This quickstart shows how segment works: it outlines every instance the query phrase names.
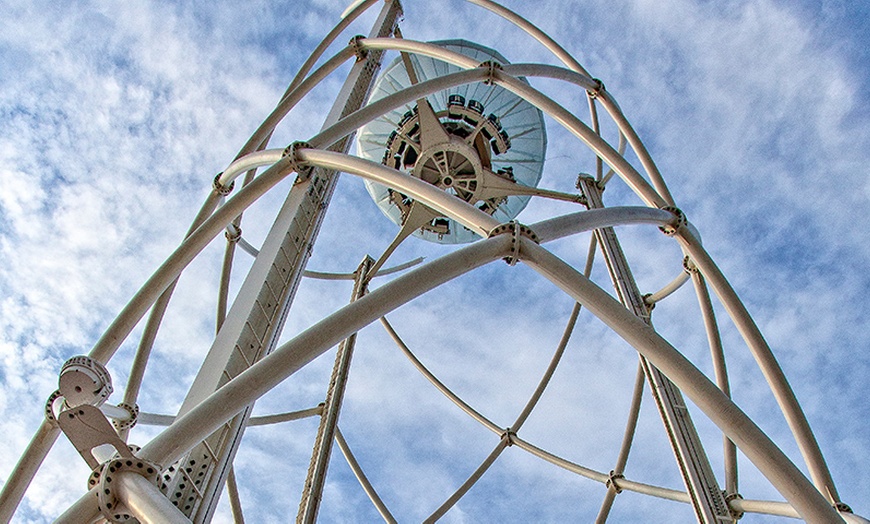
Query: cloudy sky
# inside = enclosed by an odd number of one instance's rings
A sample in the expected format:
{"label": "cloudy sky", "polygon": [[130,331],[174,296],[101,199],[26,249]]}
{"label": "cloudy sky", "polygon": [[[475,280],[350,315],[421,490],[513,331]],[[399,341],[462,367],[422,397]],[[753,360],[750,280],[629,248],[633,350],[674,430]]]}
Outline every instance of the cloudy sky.
{"label": "cloudy sky", "polygon": [[[540,1],[507,3],[561,42],[613,94],[651,152],[677,200],[763,330],[814,427],[843,500],[864,516],[870,514],[868,346],[870,327],[863,312],[870,288],[870,177],[870,47],[870,7],[845,0],[738,0]],[[0,482],[5,479],[37,427],[64,360],[88,352],[117,312],[181,239],[212,182],[278,100],[294,73],[347,6],[345,1],[168,3],[40,2],[1,0],[0,43],[0,431],[6,451],[0,457]],[[533,391],[557,344],[573,303],[527,267],[498,264],[428,294],[390,317],[396,329],[422,361],[456,392],[500,426],[509,426]],[[435,510],[496,446],[498,438],[454,407],[418,374],[376,324],[361,332],[340,427],[383,498],[399,521],[420,521]],[[616,459],[636,366],[636,354],[589,314],[582,314],[563,362],[520,437],[582,465],[608,472]],[[604,493],[603,487],[509,448],[470,493],[444,518],[448,522],[593,520]],[[209,247],[183,278],[151,360],[139,404],[143,412],[175,413],[212,339],[222,239]],[[246,517],[251,522],[283,521],[295,512],[317,422],[308,420],[248,431],[236,462]],[[395,235],[395,226],[379,213],[358,178],[342,177],[309,269],[350,273],[366,253],[377,256]],[[500,50],[511,62],[556,62],[545,50],[513,27],[469,3],[406,1],[402,31],[408,39],[466,38]],[[795,461],[800,457],[773,399],[734,328],[719,309],[735,400]],[[84,492],[88,471],[62,436],[24,501],[16,522],[48,522]],[[626,477],[678,489],[681,484],[657,414],[647,393]],[[680,252],[653,227],[619,230],[642,292],[655,292],[680,272]],[[706,373],[712,373],[696,301],[688,285],[655,308],[654,325]],[[541,186],[571,192],[578,172],[594,171],[593,155],[547,118],[549,145]],[[378,518],[338,453],[330,471],[321,515],[323,522],[371,522]],[[330,352],[258,402],[258,415],[307,408],[322,400],[332,359]],[[305,280],[282,339],[288,339],[348,301],[349,283]],[[314,135],[347,70],[340,70],[293,112],[274,137],[276,147]],[[616,498],[612,522],[692,521],[689,507],[625,492]],[[244,237],[259,246],[289,185],[281,184],[245,215]],[[782,500],[743,457],[741,489],[744,498]],[[136,343],[136,331],[109,364],[119,403]],[[581,117],[586,112],[584,94],[555,83],[531,80]],[[438,257],[451,249],[412,239],[398,248],[393,261]],[[696,410],[694,414],[716,471],[721,473],[721,449],[716,429]],[[534,201],[520,217],[525,224],[574,210],[574,206]],[[589,237],[581,236],[552,246],[558,255],[581,268]],[[605,195],[607,205],[640,203],[617,179]],[[144,445],[159,429],[137,426],[129,441]],[[339,40],[367,31],[373,16],[366,16]],[[236,263],[234,291],[251,260]],[[231,521],[225,500],[214,521]],[[599,258],[594,277],[609,290]],[[743,522],[780,522],[780,518],[752,516]]]}

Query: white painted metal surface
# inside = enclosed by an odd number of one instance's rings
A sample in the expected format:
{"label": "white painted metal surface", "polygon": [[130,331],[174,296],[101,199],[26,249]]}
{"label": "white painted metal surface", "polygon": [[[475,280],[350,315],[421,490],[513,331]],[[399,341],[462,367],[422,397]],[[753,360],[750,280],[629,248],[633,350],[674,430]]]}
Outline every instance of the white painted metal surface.
{"label": "white painted metal surface", "polygon": [[[314,70],[325,51],[351,22],[380,1],[356,1],[310,56],[277,105],[215,182],[183,242],[144,284],[92,348],[87,358],[106,365],[150,309],[121,405],[82,409],[81,417],[106,417],[87,427],[55,418],[95,396],[103,400],[112,390],[97,386],[99,372],[64,370],[59,392],[48,401],[47,417],[0,492],[0,521],[10,521],[35,473],[62,430],[94,468],[88,491],[57,522],[85,522],[102,517],[119,520],[107,505],[105,482],[114,474],[113,500],[141,522],[211,522],[226,481],[235,517],[240,522],[243,509],[231,466],[246,428],[321,416],[323,426],[313,451],[310,481],[304,488],[298,521],[314,522],[325,490],[333,439],[384,521],[403,520],[392,513],[339,428],[343,394],[356,332],[379,320],[413,366],[459,409],[498,437],[490,453],[430,511],[429,522],[447,515],[512,446],[559,467],[606,486],[598,522],[604,522],[623,490],[693,505],[699,523],[734,522],[743,512],[798,517],[811,522],[867,522],[851,513],[840,499],[810,426],[773,353],[752,318],[679,209],[653,159],[612,96],[567,51],[524,18],[489,0],[468,0],[509,21],[552,52],[566,67],[538,64],[493,65],[441,45],[392,37],[402,9],[397,0],[384,1],[369,38],[357,37]],[[563,336],[539,384],[510,426],[504,427],[463,398],[426,367],[385,316],[447,282],[499,260],[528,265],[577,302]],[[476,166],[495,166],[490,149],[460,142],[459,134],[476,137],[486,123],[468,118],[467,99],[451,125],[447,101],[459,86],[467,93],[506,93],[538,126],[544,113],[572,134],[596,156],[595,176],[583,194],[532,187],[540,177],[540,165],[533,166],[534,184],[517,184],[507,176],[498,183],[503,194],[589,205],[589,210],[560,211],[530,226],[499,221],[476,200],[464,198],[444,180],[459,173],[459,168],[442,161],[440,179],[428,181],[414,165],[404,170],[377,161],[393,128],[402,130],[394,115],[409,111],[425,131],[402,139],[437,161],[448,151]],[[374,183],[402,197],[409,210],[396,221],[410,233],[442,216],[480,240],[411,269],[412,263],[376,271],[408,234],[374,244],[364,270],[335,273],[308,271],[308,277],[357,280],[352,302],[280,344],[279,338],[340,171]],[[580,314],[594,314],[635,349],[642,359],[614,472],[597,471],[542,448],[519,435],[561,361]],[[222,230],[228,233],[214,342],[177,415],[159,413],[159,406],[135,406],[151,348],[179,276]],[[723,349],[708,285],[745,340],[792,431],[805,464],[797,466],[731,399]],[[653,389],[687,485],[687,491],[637,482],[624,476],[646,380]],[[648,296],[642,296],[612,228],[643,224],[650,235],[666,234],[685,256],[686,273]],[[715,375],[712,381],[652,326],[652,306],[667,299],[691,278],[698,299]],[[252,405],[283,381],[340,343],[337,369],[323,405],[251,418]],[[276,126],[343,64],[352,62],[351,72],[320,132],[286,148],[266,149]],[[295,181],[262,246],[257,249],[242,238],[242,215],[288,176]],[[141,423],[167,426],[140,448],[118,452],[131,463],[121,469],[86,454],[99,443],[125,442],[136,419]],[[722,433],[724,478],[716,477],[682,398],[685,394]],[[786,501],[755,500],[739,491],[736,452],[739,448]],[[369,101],[367,97],[383,53],[396,53],[395,68],[428,64]],[[587,122],[534,85],[535,78],[554,80],[588,102],[591,113]],[[555,255],[548,246],[594,230],[588,258],[576,267]],[[599,192],[611,176],[602,174],[604,163],[633,194],[637,205],[605,208]],[[239,241],[256,258],[238,292],[230,297],[231,265]],[[622,303],[591,280],[594,255],[602,252]],[[350,153],[350,139],[358,129],[367,129],[364,159]],[[618,135],[616,146],[602,135],[598,109],[602,109]],[[542,148],[516,161],[544,162]],[[141,472],[152,469],[160,473],[160,482]],[[397,275],[384,284],[374,278],[392,273]]]}

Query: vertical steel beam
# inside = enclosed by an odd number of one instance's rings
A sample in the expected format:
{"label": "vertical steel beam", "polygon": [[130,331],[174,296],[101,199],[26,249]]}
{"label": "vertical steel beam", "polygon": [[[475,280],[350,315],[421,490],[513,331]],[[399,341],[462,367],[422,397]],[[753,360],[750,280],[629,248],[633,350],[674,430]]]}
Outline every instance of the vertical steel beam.
{"label": "vertical steel beam", "polygon": [[[326,475],[336,432],[336,427],[346,388],[356,337],[355,332],[339,345],[332,374],[329,383],[319,426],[314,445],[310,464],[303,490],[296,522],[308,524],[315,522],[319,510]],[[369,273],[374,263],[373,259],[367,256],[358,267],[355,273],[355,282],[350,301],[354,301],[366,294]]]}
{"label": "vertical steel beam", "polygon": [[[317,168],[309,177],[293,186],[227,316],[178,414],[189,412],[212,393],[267,354],[275,347],[338,178],[336,171]],[[163,474],[161,489],[195,523],[209,522],[213,516],[221,491],[244,432],[253,404],[196,446]],[[370,51],[359,56],[322,127],[328,127],[362,106],[367,98],[383,53],[378,51]],[[398,0],[386,1],[371,33],[372,38],[390,36],[402,11]],[[332,151],[347,152],[352,139],[351,134],[331,146]]]}
{"label": "vertical steel beam", "polygon": [[[663,373],[641,356],[640,360],[661,416],[694,508],[698,521],[702,524],[717,524],[734,522],[722,491],[717,482],[680,391]],[[594,230],[620,302],[646,323],[650,325],[650,309],[646,304],[637,286],[613,228],[609,227]],[[578,180],[578,187],[586,197],[588,208],[603,208],[602,190],[594,178],[582,175]]]}

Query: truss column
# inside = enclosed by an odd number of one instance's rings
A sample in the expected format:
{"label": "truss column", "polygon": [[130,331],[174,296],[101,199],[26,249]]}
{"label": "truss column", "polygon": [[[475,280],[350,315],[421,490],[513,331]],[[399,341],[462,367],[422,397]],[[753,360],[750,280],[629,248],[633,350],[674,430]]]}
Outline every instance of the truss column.
{"label": "truss column", "polygon": [[[319,427],[313,448],[311,460],[298,511],[297,523],[315,523],[320,505],[324,483],[335,437],[338,419],[346,388],[356,337],[355,332],[339,345],[323,408]],[[362,297],[367,291],[367,285],[374,260],[367,256],[358,267],[355,273],[354,286],[350,301],[353,302]]]}
{"label": "truss column", "polygon": [[[338,178],[337,173],[329,169],[318,168],[300,175],[287,197],[206,358],[178,414],[189,412],[212,393],[230,381],[273,350],[278,339]],[[164,474],[161,489],[195,523],[210,522],[252,410],[249,406],[192,449]],[[364,104],[381,61],[382,52],[371,51],[360,54],[322,127],[329,127]],[[371,37],[386,37],[392,33],[401,11],[399,1],[386,1],[372,31]],[[346,153],[351,143],[352,133],[334,144],[329,150]],[[287,154],[294,155],[295,151],[290,149]]]}
{"label": "truss column", "polygon": [[[658,369],[641,356],[640,361],[661,416],[699,522],[703,524],[717,524],[734,522],[727,503],[715,477],[680,390]],[[606,227],[594,230],[620,302],[647,324],[651,326],[650,311],[637,286],[613,228]],[[578,179],[577,185],[586,197],[588,208],[603,208],[602,190],[594,178],[582,175]]]}

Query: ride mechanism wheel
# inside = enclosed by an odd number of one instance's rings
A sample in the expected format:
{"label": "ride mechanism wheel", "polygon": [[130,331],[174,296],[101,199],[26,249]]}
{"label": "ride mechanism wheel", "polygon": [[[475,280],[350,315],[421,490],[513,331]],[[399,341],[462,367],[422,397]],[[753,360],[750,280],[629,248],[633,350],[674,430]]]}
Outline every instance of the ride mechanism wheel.
{"label": "ride mechanism wheel", "polygon": [[[313,53],[277,105],[233,159],[217,176],[187,235],[130,300],[86,355],[68,355],[56,389],[38,409],[46,418],[2,487],[0,517],[21,516],[37,503],[25,491],[56,440],[71,443],[58,447],[83,470],[81,499],[59,516],[59,522],[210,521],[281,518],[297,511],[297,522],[323,520],[570,520],[735,522],[770,515],[820,522],[865,522],[841,498],[807,417],[770,346],[701,240],[690,209],[682,208],[612,93],[548,36],[520,16],[487,0],[477,0],[479,14],[513,29],[515,36],[500,50],[466,39],[414,40],[415,2],[355,2],[325,41],[337,58]],[[200,296],[186,281],[204,276],[217,283],[215,336],[178,338],[178,327],[205,323],[184,293]],[[328,79],[348,74],[319,132],[294,136],[298,104],[328,93]],[[505,57],[536,41],[552,52],[550,64],[512,63]],[[341,45],[342,23],[372,23],[370,34]],[[382,214],[399,227],[392,229],[363,201],[360,180]],[[765,418],[777,408],[788,423],[773,427]],[[564,156],[589,161],[585,167],[558,160]],[[222,257],[213,246],[225,239]]]}

